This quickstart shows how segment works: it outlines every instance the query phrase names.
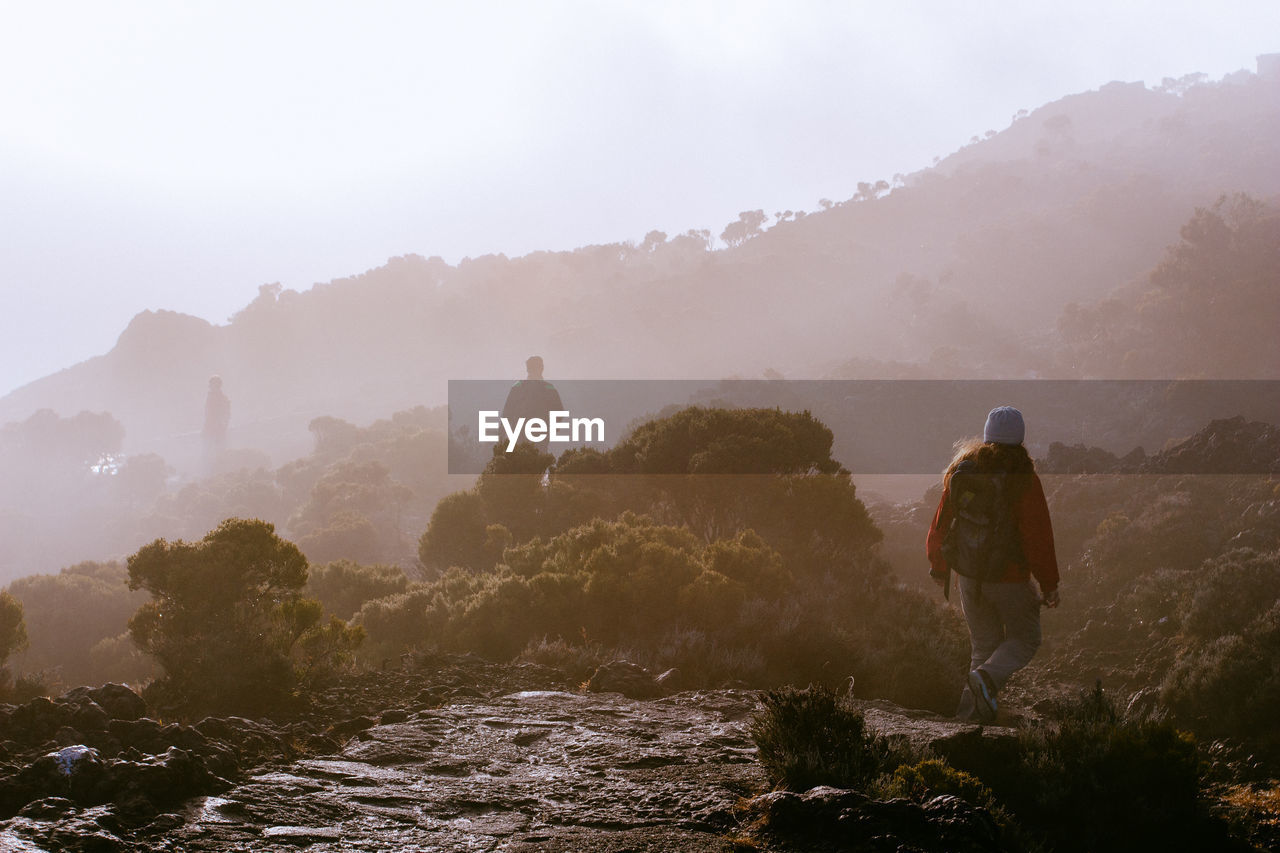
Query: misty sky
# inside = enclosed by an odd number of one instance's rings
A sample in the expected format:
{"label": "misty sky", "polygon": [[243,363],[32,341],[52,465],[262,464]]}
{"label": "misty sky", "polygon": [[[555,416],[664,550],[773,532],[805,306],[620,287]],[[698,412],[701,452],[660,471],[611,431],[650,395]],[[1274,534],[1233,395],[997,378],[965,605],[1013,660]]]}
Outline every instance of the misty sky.
{"label": "misty sky", "polygon": [[269,281],[297,289],[376,267],[397,254],[460,258],[639,239],[649,230],[721,229],[743,209],[816,209],[818,198],[848,199],[858,183],[920,169],[986,131],[1005,129],[1016,111],[1111,82],[1253,69],[1256,54],[1280,51],[1280,3],[1084,2],[1069,3],[603,2],[129,2],[4,2],[0,41],[0,306],[0,393],[109,349],[132,316],[143,309],[176,309],[222,323]]}

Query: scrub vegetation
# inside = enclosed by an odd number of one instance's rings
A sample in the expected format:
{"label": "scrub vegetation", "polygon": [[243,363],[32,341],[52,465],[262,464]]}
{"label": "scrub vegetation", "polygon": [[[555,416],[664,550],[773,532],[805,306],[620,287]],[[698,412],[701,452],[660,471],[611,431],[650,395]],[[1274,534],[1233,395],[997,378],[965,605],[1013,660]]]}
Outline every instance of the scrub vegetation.
{"label": "scrub vegetation", "polygon": [[[12,392],[0,404],[0,700],[11,704],[113,679],[142,687],[151,709],[172,719],[296,713],[342,679],[411,682],[413,660],[466,660],[471,672],[516,661],[580,684],[618,658],[672,675],[679,687],[762,690],[753,729],[761,763],[782,795],[831,784],[913,815],[935,807],[980,814],[1015,850],[1231,849],[1226,833],[1274,847],[1280,740],[1280,431],[1264,396],[1248,414],[1225,406],[1194,423],[1176,424],[1147,448],[1100,447],[1124,425],[1160,418],[1131,400],[1080,420],[1081,444],[1055,444],[1039,459],[1062,566],[1062,607],[1044,615],[1045,645],[1000,698],[1018,732],[1006,762],[967,767],[880,737],[862,713],[871,699],[951,715],[968,665],[967,635],[957,611],[928,583],[922,542],[939,495],[874,500],[847,469],[862,450],[798,390],[781,409],[702,396],[639,419],[613,447],[549,454],[529,443],[492,456],[477,477],[448,474],[447,449],[474,450],[474,437],[450,433],[445,408],[425,408],[452,375],[509,375],[529,340],[546,341],[550,374],[625,378],[801,375],[840,379],[1005,378],[1280,378],[1280,215],[1276,194],[1276,89],[1274,70],[1216,84],[1187,79],[1152,90],[1122,83],[1044,107],[916,174],[860,183],[857,195],[813,213],[744,211],[713,238],[709,229],[515,258],[394,258],[384,266],[299,293],[269,284],[223,327],[169,312],[140,313],[109,353]],[[212,372],[224,374],[233,412],[224,453],[198,460],[200,394]],[[442,684],[414,695],[433,708],[466,685]],[[960,438],[949,413],[927,409],[929,425]],[[32,735],[31,749],[61,746],[57,727]],[[883,448],[904,439],[884,429]]]}
{"label": "scrub vegetation", "polygon": [[822,688],[788,689],[765,693],[751,729],[763,764],[778,787],[801,792],[817,785],[829,785],[887,799],[895,796],[923,804],[939,796],[955,797],[987,812],[1000,829],[1001,849],[1040,849],[1058,851],[1118,851],[1152,848],[1179,850],[1248,849],[1230,837],[1230,827],[1207,794],[1206,769],[1193,738],[1167,721],[1135,717],[1122,711],[1100,686],[1046,707],[1042,717],[1021,727],[1010,762],[988,760],[976,774],[955,768],[945,760],[868,731],[862,714],[843,696]]}

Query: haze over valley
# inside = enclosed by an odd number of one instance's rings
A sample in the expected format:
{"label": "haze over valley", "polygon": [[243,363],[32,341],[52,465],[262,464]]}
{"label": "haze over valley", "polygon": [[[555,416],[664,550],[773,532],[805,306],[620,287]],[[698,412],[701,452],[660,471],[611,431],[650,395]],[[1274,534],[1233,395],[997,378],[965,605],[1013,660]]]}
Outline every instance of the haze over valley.
{"label": "haze over valley", "polygon": [[[1175,69],[1157,80],[1097,80],[1092,69],[1146,68],[1170,55],[1232,60],[1247,31],[1280,32],[1270,6],[1207,15],[1154,3],[1120,10],[1020,8],[1001,20],[904,4],[890,12],[802,3],[784,22],[769,6],[548,4],[503,14],[400,8],[388,20],[327,8],[296,15],[264,8],[261,33],[227,11],[155,8],[69,17],[59,46],[37,49],[57,21],[24,12],[0,67],[38,77],[41,94],[8,93],[0,184],[15,201],[0,219],[17,239],[0,256],[13,332],[0,424],[0,847],[28,850],[565,849],[1265,850],[1280,844],[1280,674],[1280,54],[1263,44],[1249,68]],[[954,505],[961,454],[1014,453],[1016,556],[1036,580],[952,578],[925,549]],[[591,386],[609,435],[566,450],[532,440],[478,444],[473,409],[507,417],[577,408]],[[993,588],[1023,590],[1037,617],[1028,666],[991,681],[973,624]],[[74,347],[36,347],[99,312]],[[956,146],[956,126],[990,125]],[[73,141],[95,122],[94,148]]]}

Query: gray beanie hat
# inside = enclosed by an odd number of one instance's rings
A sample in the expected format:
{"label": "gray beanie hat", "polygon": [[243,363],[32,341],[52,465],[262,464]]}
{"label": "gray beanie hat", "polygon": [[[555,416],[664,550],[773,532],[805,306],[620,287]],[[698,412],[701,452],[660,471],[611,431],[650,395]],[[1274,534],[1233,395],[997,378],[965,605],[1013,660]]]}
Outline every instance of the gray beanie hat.
{"label": "gray beanie hat", "polygon": [[1002,406],[994,409],[988,415],[984,429],[984,441],[1012,445],[1021,444],[1025,436],[1025,426],[1022,414],[1018,409],[1008,406]]}

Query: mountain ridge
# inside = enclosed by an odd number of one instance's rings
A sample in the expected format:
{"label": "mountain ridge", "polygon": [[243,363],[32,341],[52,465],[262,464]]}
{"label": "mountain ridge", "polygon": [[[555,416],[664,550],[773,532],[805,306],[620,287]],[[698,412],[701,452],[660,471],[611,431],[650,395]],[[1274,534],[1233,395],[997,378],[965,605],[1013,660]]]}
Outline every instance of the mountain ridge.
{"label": "mountain ridge", "polygon": [[1069,302],[1091,303],[1151,270],[1195,207],[1240,189],[1265,199],[1280,195],[1280,178],[1269,165],[1280,160],[1280,75],[1244,74],[1174,92],[1118,83],[1060,99],[1015,119],[1009,128],[949,155],[933,167],[897,179],[888,193],[873,190],[806,216],[781,214],[767,231],[756,226],[738,246],[713,251],[708,231],[519,256],[488,255],[449,265],[439,258],[403,255],[365,273],[321,283],[301,292],[263,284],[259,296],[222,326],[171,311],[140,312],[110,351],[19,388],[0,399],[0,422],[19,420],[39,409],[111,411],[126,426],[128,451],[155,450],[170,459],[193,455],[207,377],[222,374],[233,403],[233,441],[284,458],[306,447],[306,422],[323,413],[362,422],[420,404],[442,404],[448,379],[515,375],[530,352],[544,355],[550,378],[694,378],[759,375],[768,368],[790,375],[818,375],[850,360],[928,365],[959,375],[1028,375],[1027,343],[1051,328]]}

